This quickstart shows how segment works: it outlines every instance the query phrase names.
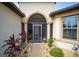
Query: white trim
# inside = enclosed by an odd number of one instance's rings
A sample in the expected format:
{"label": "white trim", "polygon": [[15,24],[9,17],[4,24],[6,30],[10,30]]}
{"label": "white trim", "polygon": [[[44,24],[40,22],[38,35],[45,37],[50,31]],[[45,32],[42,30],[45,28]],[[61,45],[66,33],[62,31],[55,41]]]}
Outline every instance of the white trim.
{"label": "white trim", "polygon": [[73,28],[62,28],[65,29],[77,29],[77,27]]}

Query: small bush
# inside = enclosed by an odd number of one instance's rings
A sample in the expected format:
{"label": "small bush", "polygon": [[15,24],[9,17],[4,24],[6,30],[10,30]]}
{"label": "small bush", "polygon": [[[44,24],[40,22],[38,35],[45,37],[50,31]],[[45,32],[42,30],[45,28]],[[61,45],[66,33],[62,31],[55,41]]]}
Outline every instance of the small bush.
{"label": "small bush", "polygon": [[59,48],[53,48],[49,51],[51,56],[58,57],[63,57],[63,55],[64,55],[62,50]]}
{"label": "small bush", "polygon": [[53,42],[54,42],[53,38],[49,38],[48,41],[48,46],[51,47]]}

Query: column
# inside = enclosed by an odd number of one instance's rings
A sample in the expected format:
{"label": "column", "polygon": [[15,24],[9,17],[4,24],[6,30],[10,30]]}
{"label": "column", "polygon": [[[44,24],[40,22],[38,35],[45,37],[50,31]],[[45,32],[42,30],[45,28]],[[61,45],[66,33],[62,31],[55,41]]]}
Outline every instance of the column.
{"label": "column", "polygon": [[47,41],[50,37],[50,23],[48,23],[47,26]]}

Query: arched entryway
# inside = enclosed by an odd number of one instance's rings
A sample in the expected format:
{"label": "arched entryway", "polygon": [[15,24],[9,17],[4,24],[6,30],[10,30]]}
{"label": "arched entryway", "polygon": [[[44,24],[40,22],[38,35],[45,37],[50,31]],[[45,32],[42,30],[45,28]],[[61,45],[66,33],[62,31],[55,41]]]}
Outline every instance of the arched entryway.
{"label": "arched entryway", "polygon": [[31,15],[28,20],[28,30],[30,38],[29,37],[28,42],[35,42],[33,43],[39,42],[43,42],[43,39],[47,39],[47,23],[45,17],[42,15],[37,13],[32,15]]}

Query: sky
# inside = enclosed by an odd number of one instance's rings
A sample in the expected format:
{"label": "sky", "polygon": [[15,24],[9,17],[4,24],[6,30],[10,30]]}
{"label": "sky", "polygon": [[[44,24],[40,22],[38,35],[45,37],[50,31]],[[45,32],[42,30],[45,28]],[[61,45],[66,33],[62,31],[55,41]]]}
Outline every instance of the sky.
{"label": "sky", "polygon": [[58,10],[69,6],[79,3],[79,2],[57,2],[55,6],[55,10]]}

